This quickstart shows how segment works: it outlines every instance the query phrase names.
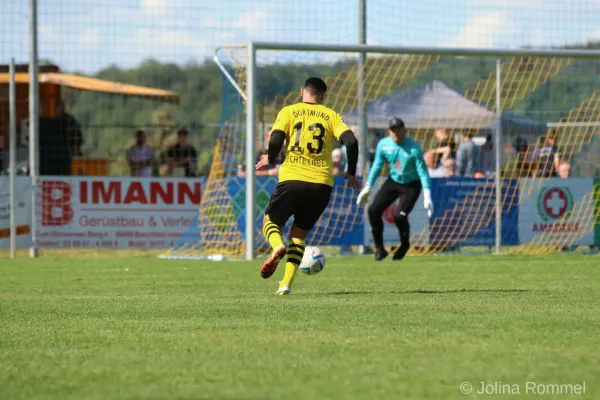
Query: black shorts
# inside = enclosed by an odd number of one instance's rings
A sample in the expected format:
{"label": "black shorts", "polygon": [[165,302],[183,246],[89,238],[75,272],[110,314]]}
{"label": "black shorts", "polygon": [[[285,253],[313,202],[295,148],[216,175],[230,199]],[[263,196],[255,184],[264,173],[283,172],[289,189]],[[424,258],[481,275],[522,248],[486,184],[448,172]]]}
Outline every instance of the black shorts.
{"label": "black shorts", "polygon": [[265,211],[265,215],[268,215],[270,220],[277,225],[283,226],[292,215],[294,216],[294,225],[301,229],[308,231],[312,229],[328,205],[332,191],[332,187],[325,184],[312,183],[300,181],[285,181],[279,183],[276,188]]}
{"label": "black shorts", "polygon": [[397,183],[390,178],[388,178],[383,184],[375,196],[368,210],[370,215],[376,216],[380,217],[389,206],[398,200],[398,205],[396,211],[397,215],[404,214],[406,217],[412,210],[419,197],[422,190],[422,186],[420,180],[404,184]]}

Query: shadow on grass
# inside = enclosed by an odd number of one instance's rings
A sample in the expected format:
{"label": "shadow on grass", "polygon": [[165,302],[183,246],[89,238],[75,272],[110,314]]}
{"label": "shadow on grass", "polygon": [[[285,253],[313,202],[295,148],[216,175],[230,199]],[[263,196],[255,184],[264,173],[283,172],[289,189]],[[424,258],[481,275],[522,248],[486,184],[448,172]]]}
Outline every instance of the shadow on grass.
{"label": "shadow on grass", "polygon": [[463,293],[519,293],[532,292],[528,289],[450,289],[448,290],[418,290],[396,291],[339,291],[326,293],[326,295],[349,295],[372,294],[440,294]]}

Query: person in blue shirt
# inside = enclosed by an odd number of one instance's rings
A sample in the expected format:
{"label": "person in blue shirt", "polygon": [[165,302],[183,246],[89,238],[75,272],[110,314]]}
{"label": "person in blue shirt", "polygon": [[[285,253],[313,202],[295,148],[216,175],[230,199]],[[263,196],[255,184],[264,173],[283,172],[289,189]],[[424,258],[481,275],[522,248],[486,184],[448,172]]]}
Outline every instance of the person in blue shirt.
{"label": "person in blue shirt", "polygon": [[368,215],[376,249],[375,254],[375,260],[379,261],[384,259],[388,254],[384,247],[383,238],[384,227],[382,217],[383,213],[390,205],[399,199],[394,219],[400,234],[400,245],[394,254],[393,260],[402,260],[410,248],[409,238],[410,234],[409,215],[423,190],[424,204],[430,218],[433,212],[433,206],[431,198],[431,182],[421,147],[416,141],[406,135],[405,123],[399,118],[392,118],[389,122],[389,136],[380,140],[377,146],[374,162],[369,172],[367,182],[357,198],[357,205],[366,205],[369,199],[371,188],[379,176],[384,163],[388,163],[390,175],[380,188],[368,209]]}

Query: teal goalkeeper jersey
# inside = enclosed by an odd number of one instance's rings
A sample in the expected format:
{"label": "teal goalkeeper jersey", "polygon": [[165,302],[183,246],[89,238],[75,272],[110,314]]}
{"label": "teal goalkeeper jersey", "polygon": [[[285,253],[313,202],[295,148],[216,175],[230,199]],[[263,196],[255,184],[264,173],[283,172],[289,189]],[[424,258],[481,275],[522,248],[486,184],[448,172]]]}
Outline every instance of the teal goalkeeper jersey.
{"label": "teal goalkeeper jersey", "polygon": [[371,167],[367,182],[371,187],[380,175],[381,170],[386,162],[389,166],[391,179],[400,184],[411,183],[420,179],[423,189],[431,189],[431,182],[426,164],[419,144],[411,138],[405,137],[403,143],[399,145],[389,136],[379,141],[377,146],[374,163]]}

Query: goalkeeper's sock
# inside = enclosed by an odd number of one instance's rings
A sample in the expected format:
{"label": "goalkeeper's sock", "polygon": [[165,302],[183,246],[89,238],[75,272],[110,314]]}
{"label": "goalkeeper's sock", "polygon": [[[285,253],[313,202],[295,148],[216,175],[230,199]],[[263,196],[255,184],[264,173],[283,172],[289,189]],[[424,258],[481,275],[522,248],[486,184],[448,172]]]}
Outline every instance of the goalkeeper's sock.
{"label": "goalkeeper's sock", "polygon": [[408,248],[410,245],[409,241],[410,237],[410,226],[407,213],[401,212],[396,215],[394,219],[400,236],[400,242],[402,247]]}
{"label": "goalkeeper's sock", "polygon": [[280,283],[280,288],[286,286],[291,287],[297,271],[303,257],[305,248],[305,240],[297,238],[291,238],[291,241],[287,249],[287,259],[284,277]]}
{"label": "goalkeeper's sock", "polygon": [[384,245],[383,235],[384,231],[384,226],[382,218],[382,215],[375,215],[369,212],[369,220],[371,227],[371,231],[376,249],[383,249]]}
{"label": "goalkeeper's sock", "polygon": [[403,212],[400,212],[395,218],[395,222],[397,226],[400,236],[400,245],[397,249],[393,257],[394,260],[402,260],[407,253],[410,247],[410,225],[408,220],[408,216]]}
{"label": "goalkeeper's sock", "polygon": [[280,228],[272,222],[267,218],[263,226],[263,233],[265,238],[272,248],[274,250],[283,245],[282,237]]}

